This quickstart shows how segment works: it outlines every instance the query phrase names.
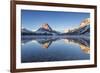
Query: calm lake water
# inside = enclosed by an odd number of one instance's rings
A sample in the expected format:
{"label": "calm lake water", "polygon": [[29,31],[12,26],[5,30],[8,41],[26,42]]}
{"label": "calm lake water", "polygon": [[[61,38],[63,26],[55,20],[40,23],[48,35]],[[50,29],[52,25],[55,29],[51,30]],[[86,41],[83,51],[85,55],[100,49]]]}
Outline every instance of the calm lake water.
{"label": "calm lake water", "polygon": [[89,60],[90,58],[90,38],[86,36],[55,36],[57,37],[53,36],[40,36],[42,37],[36,36],[22,36],[21,45],[21,62],[23,63],[38,62],[43,62],[58,61],[64,61],[79,60]]}

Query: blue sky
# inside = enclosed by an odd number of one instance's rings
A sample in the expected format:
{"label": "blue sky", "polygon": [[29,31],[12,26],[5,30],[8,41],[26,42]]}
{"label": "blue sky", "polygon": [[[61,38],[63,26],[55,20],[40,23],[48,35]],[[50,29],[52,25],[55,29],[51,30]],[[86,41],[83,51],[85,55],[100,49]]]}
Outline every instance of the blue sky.
{"label": "blue sky", "polygon": [[90,18],[90,13],[84,13],[80,12],[82,13],[76,12],[63,12],[49,11],[43,11],[29,10],[21,10],[21,23],[22,27],[32,30],[36,30],[41,27],[42,24],[47,23],[49,24],[51,28],[55,30],[60,31],[62,32],[64,29],[78,27],[80,25],[81,21],[85,19],[86,18]]}

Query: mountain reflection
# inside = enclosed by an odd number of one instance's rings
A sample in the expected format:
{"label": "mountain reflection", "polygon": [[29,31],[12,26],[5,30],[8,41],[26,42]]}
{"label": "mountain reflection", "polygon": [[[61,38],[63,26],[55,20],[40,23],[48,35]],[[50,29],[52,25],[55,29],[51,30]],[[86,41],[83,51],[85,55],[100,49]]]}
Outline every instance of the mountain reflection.
{"label": "mountain reflection", "polygon": [[[24,45],[30,42],[34,43],[37,42],[42,45],[42,48],[46,48],[46,49],[50,47],[51,44],[53,44],[53,42],[60,40],[62,40],[63,39],[65,44],[72,44],[79,45],[79,46],[84,53],[89,54],[90,54],[90,38],[86,36],[77,36],[79,37],[75,36],[71,37],[69,36],[65,37],[67,36],[62,36],[64,37],[60,36],[55,37],[53,36],[22,36],[21,38],[22,42],[21,40],[22,45]],[[34,42],[31,41],[36,41]]]}
{"label": "mountain reflection", "polygon": [[82,38],[70,38],[64,39],[64,41],[66,44],[70,43],[71,44],[75,44],[79,45],[81,49],[84,53],[89,54],[90,52],[90,40],[88,38],[84,38],[80,37]]}

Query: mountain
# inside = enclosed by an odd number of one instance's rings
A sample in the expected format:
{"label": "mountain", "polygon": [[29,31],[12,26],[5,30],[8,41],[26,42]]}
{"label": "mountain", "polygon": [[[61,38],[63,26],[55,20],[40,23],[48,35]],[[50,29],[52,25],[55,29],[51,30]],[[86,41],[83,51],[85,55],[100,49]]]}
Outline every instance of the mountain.
{"label": "mountain", "polygon": [[34,32],[25,28],[22,28],[21,30],[21,34],[24,35],[29,35],[34,34]]}
{"label": "mountain", "polygon": [[34,33],[43,34],[47,34],[56,35],[61,33],[54,30],[52,30],[52,29],[48,24],[48,23],[44,24]]}
{"label": "mountain", "polygon": [[23,33],[32,33],[32,31],[25,28],[22,28],[21,31]]}
{"label": "mountain", "polygon": [[59,32],[54,30],[50,27],[48,23],[42,24],[40,28],[36,31],[33,32],[25,28],[23,28],[21,29],[21,33],[24,35],[90,35],[90,20],[91,19],[87,18],[85,19],[80,23],[79,27],[76,28],[71,30],[68,30],[68,32],[62,33]]}
{"label": "mountain", "polygon": [[76,29],[71,30],[68,32],[64,34],[71,35],[90,35],[90,19],[88,18],[84,20],[80,23],[80,26]]}
{"label": "mountain", "polygon": [[66,34],[71,35],[90,35],[90,25],[87,25],[81,28],[76,29],[72,31],[66,33]]}
{"label": "mountain", "polygon": [[36,31],[34,31],[34,32],[25,28],[22,28],[21,31],[22,35],[57,35],[61,33],[54,30],[52,30],[52,28],[46,23],[47,24],[42,24],[40,28]]}
{"label": "mountain", "polygon": [[81,22],[79,27],[82,28],[88,25],[90,25],[90,20],[91,19],[87,18],[85,19]]}
{"label": "mountain", "polygon": [[42,25],[41,28],[46,29],[44,30],[52,31],[52,28],[47,24],[49,23],[46,23]]}

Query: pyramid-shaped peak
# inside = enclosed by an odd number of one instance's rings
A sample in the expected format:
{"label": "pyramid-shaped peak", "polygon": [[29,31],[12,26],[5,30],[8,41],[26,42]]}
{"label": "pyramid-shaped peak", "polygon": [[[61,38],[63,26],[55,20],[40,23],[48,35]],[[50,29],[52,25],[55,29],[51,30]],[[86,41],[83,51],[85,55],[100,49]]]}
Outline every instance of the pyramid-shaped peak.
{"label": "pyramid-shaped peak", "polygon": [[49,23],[45,23],[44,25],[43,23],[41,28],[51,31],[52,31],[52,28],[47,24]]}

